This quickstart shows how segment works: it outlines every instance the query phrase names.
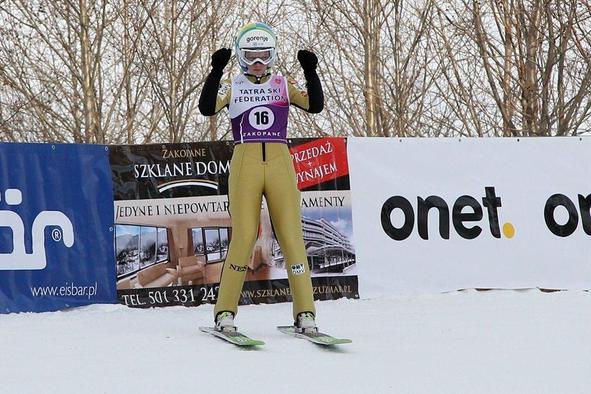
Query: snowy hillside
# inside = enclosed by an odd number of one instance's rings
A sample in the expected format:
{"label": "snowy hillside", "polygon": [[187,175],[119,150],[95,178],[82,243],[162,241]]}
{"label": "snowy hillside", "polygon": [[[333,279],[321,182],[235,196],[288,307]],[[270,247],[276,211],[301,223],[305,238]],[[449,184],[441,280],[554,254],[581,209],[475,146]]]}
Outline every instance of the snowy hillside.
{"label": "snowy hillside", "polygon": [[291,338],[274,330],[275,325],[289,323],[291,307],[288,303],[242,307],[236,322],[241,330],[268,343],[260,350],[243,350],[197,330],[197,326],[211,323],[212,305],[193,308],[175,307],[149,310],[129,309],[120,305],[96,305],[57,313],[0,315],[0,377],[2,393],[211,393],[394,393],[589,393],[591,389],[591,295],[587,292],[542,293],[536,290],[521,291],[457,292],[439,295],[358,300],[341,300],[318,303],[318,322],[323,331],[353,339],[354,343],[333,349],[321,348],[300,339]]}

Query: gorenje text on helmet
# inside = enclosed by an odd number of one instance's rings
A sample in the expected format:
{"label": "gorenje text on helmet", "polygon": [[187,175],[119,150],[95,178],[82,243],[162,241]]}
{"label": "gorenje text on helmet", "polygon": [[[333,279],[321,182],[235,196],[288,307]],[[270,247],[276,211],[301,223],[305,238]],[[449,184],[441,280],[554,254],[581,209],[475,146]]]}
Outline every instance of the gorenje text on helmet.
{"label": "gorenje text on helmet", "polygon": [[249,43],[252,41],[261,41],[265,42],[269,41],[269,38],[265,36],[254,36],[252,37],[248,37],[246,38],[246,42]]}

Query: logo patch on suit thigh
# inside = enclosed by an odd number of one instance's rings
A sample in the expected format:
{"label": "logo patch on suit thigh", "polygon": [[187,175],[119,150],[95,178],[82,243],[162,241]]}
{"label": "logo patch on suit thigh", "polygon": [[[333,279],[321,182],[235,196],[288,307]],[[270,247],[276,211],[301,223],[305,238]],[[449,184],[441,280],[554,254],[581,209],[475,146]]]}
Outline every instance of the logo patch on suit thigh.
{"label": "logo patch on suit thigh", "polygon": [[301,264],[295,264],[291,266],[291,270],[294,275],[300,275],[305,273],[305,267],[303,263],[299,263]]}
{"label": "logo patch on suit thigh", "polygon": [[230,264],[230,269],[231,269],[238,272],[245,272],[247,270],[247,266],[241,266],[233,264]]}

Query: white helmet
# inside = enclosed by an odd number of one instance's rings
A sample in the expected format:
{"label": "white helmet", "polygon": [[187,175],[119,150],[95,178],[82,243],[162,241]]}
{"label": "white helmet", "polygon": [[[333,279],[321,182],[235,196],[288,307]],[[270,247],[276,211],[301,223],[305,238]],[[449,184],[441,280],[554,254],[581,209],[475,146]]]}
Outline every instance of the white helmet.
{"label": "white helmet", "polygon": [[256,22],[258,23],[250,23],[241,28],[236,35],[235,44],[235,52],[237,56],[239,64],[243,71],[247,71],[248,66],[258,62],[265,64],[268,68],[272,67],[276,58],[276,43],[277,39],[275,34],[271,28],[267,24]]}

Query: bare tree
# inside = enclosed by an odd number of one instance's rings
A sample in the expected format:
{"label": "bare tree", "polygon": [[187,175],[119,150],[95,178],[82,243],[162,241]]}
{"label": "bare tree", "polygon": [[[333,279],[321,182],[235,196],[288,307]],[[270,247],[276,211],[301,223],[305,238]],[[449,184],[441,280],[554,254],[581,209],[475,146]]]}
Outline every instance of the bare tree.
{"label": "bare tree", "polygon": [[[453,99],[446,102],[457,109],[458,118],[471,119],[466,125],[475,125],[478,135],[526,136],[547,135],[575,135],[580,132],[580,127],[589,120],[590,108],[591,68],[589,64],[587,33],[591,28],[589,6],[580,1],[519,0],[485,1],[473,0],[440,4],[439,35],[447,49],[445,61],[453,67],[444,69],[448,82],[445,86],[455,93]],[[452,45],[450,37],[462,37],[455,42],[460,42],[478,56],[470,58],[474,63],[466,67],[457,45]],[[467,108],[481,109],[467,116],[460,111],[458,102]],[[470,99],[471,90],[478,94],[479,100]],[[484,119],[478,119],[476,112]]]}
{"label": "bare tree", "polygon": [[[149,83],[156,103],[152,109],[156,121],[153,125],[157,128],[164,124],[166,132],[165,141],[178,142],[182,140],[185,130],[186,123],[194,107],[191,92],[197,87],[197,81],[192,73],[194,64],[201,48],[201,42],[204,38],[207,31],[191,21],[197,21],[205,12],[205,8],[202,4],[193,9],[187,1],[179,4],[177,0],[169,2],[159,1],[142,1],[140,5],[148,18],[147,26],[142,35],[142,42],[138,47],[139,55],[137,60]],[[152,133],[158,130],[152,127],[147,139],[152,140]],[[162,125],[161,119],[166,119]]]}
{"label": "bare tree", "polygon": [[[591,5],[589,0],[450,0],[446,1],[362,0],[323,1],[279,0],[258,4],[242,0],[190,2],[179,0],[94,0],[31,0],[0,1],[0,127],[0,141],[57,141],[107,143],[175,142],[224,139],[231,137],[227,115],[205,118],[197,112],[198,93],[210,69],[210,55],[220,47],[232,47],[234,34],[245,22],[262,21],[274,26],[279,36],[279,57],[275,69],[304,83],[302,70],[295,56],[298,49],[311,49],[319,55],[319,74],[325,90],[325,111],[315,115],[293,110],[289,135],[304,137],[323,135],[392,136],[474,136],[577,135],[591,130]],[[226,69],[227,78],[237,74],[236,59]]]}
{"label": "bare tree", "polygon": [[378,88],[381,94],[376,94],[382,135],[389,136],[427,136],[432,132],[429,117],[435,105],[431,92],[435,81],[439,76],[439,69],[434,58],[434,50],[432,26],[434,14],[434,1],[424,1],[419,5],[402,1],[395,1],[380,10],[384,21],[382,49],[378,54],[379,70],[381,84]]}
{"label": "bare tree", "polygon": [[[226,40],[226,21],[234,3],[215,0],[204,2],[125,0],[120,4],[102,0],[86,0],[59,2],[18,0],[0,4],[1,30],[5,39],[0,44],[0,78],[3,101],[9,100],[3,111],[3,127],[18,115],[19,122],[10,124],[10,134],[22,140],[63,141],[101,143],[167,141],[178,142],[184,139],[206,139],[205,121],[196,111],[197,91],[208,71],[212,42],[205,42],[205,37],[217,28],[216,36]],[[8,114],[6,109],[14,109],[16,113]]]}
{"label": "bare tree", "polygon": [[5,2],[0,5],[0,14],[4,19],[3,28],[8,34],[9,40],[4,41],[0,49],[3,64],[1,77],[3,82],[13,93],[13,97],[28,104],[19,110],[22,115],[36,120],[18,126],[32,127],[31,132],[37,133],[38,140],[49,140],[104,143],[106,139],[101,117],[104,90],[108,82],[100,77],[104,52],[103,39],[105,29],[109,28],[117,11],[106,1],[53,2],[42,0],[33,2],[17,0],[12,2]]}
{"label": "bare tree", "polygon": [[324,118],[330,134],[350,134],[362,136],[393,136],[420,135],[425,132],[425,115],[431,105],[428,101],[428,94],[434,75],[429,68],[432,58],[426,54],[431,50],[429,29],[433,6],[430,0],[417,5],[401,1],[363,0],[349,0],[341,2],[298,2],[304,20],[312,20],[315,27],[302,31],[298,24],[301,19],[297,19],[293,28],[299,40],[319,53],[321,60],[321,74],[327,98]]}

